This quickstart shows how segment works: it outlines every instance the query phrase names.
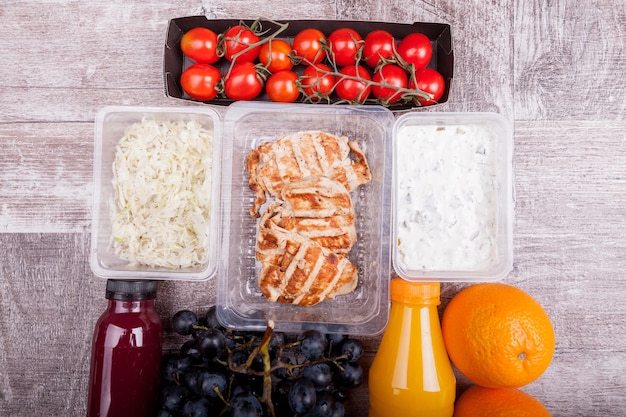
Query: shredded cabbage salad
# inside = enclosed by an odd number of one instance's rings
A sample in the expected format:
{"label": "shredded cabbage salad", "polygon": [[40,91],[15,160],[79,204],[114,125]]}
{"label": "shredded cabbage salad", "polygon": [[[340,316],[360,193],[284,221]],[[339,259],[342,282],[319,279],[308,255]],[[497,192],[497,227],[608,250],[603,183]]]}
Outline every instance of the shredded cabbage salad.
{"label": "shredded cabbage salad", "polygon": [[116,147],[116,155],[113,164],[113,180],[114,195],[111,200],[112,242],[116,255],[134,264],[172,268],[183,268],[205,263],[208,257],[209,239],[209,222],[211,202],[212,164],[213,139],[212,132],[203,128],[199,123],[191,121],[163,122],[145,119],[130,126]]}

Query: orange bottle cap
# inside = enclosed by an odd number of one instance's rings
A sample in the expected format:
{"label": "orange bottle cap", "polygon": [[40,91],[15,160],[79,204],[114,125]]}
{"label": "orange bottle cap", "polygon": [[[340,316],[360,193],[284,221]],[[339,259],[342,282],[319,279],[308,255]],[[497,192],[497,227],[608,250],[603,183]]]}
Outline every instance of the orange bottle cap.
{"label": "orange bottle cap", "polygon": [[393,278],[390,283],[391,301],[392,301],[408,304],[421,304],[436,305],[440,304],[440,283],[436,282],[430,282],[426,283],[409,281],[402,278]]}

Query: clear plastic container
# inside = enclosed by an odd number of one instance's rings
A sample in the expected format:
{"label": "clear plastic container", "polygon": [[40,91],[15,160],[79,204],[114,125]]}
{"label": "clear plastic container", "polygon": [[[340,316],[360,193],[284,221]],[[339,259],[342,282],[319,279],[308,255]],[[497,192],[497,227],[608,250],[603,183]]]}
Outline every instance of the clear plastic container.
{"label": "clear plastic container", "polygon": [[[238,102],[230,105],[224,116],[224,149],[222,185],[222,214],[223,240],[218,287],[217,310],[218,318],[224,325],[244,329],[264,329],[269,318],[276,323],[276,329],[296,332],[304,328],[314,326],[328,332],[340,332],[354,334],[376,334],[383,330],[388,318],[388,289],[390,273],[390,231],[389,227],[391,183],[391,134],[394,118],[390,110],[377,106],[331,106]],[[349,259],[355,263],[359,271],[359,283],[352,293],[308,307],[269,302],[259,291],[257,279],[260,263],[256,261],[255,252],[258,219],[251,217],[249,210],[254,201],[254,194],[248,186],[248,174],[245,167],[245,159],[248,152],[263,142],[277,140],[281,135],[305,130],[320,130],[358,140],[366,155],[374,179],[351,192],[356,218],[357,242],[350,252]]]}
{"label": "clear plastic container", "polygon": [[514,211],[512,179],[512,155],[513,147],[512,128],[510,122],[502,116],[494,113],[413,113],[401,115],[393,127],[392,258],[394,270],[402,277],[410,280],[472,282],[501,280],[512,270],[513,258],[512,232]]}
{"label": "clear plastic container", "polygon": [[[166,108],[119,106],[110,106],[101,109],[97,114],[95,121],[94,178],[90,263],[93,273],[104,278],[191,280],[205,280],[216,274],[218,259],[217,260],[220,229],[220,204],[221,141],[222,127],[219,113],[211,107],[176,107]],[[190,267],[176,269],[132,264],[116,255],[111,241],[112,229],[110,213],[110,202],[115,193],[112,185],[113,171],[112,167],[116,152],[116,146],[127,128],[135,123],[140,123],[144,118],[159,121],[197,121],[203,128],[213,132],[213,154],[212,191],[209,224],[210,241],[208,251],[209,255],[206,262]]]}

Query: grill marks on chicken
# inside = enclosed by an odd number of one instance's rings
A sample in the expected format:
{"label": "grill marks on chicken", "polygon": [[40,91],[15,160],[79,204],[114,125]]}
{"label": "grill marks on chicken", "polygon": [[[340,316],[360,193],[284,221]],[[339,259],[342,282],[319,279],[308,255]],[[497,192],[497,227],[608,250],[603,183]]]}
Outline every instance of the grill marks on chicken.
{"label": "grill marks on chicken", "polygon": [[[259,207],[266,202],[266,194],[276,199],[269,203],[259,222],[257,240],[256,256],[261,265],[258,279],[260,290],[269,301],[309,306],[354,291],[358,282],[358,272],[356,266],[346,257],[357,240],[355,225],[355,214],[349,191],[371,180],[371,174],[364,155],[357,143],[325,133],[316,132],[301,132],[285,136],[272,143],[263,144],[248,154],[247,163],[250,176],[249,183],[257,198],[250,212],[253,217],[259,217]],[[356,156],[354,161],[349,158],[351,150]]]}
{"label": "grill marks on chicken", "polygon": [[315,176],[284,185],[281,195],[282,204],[271,203],[267,210],[271,215],[271,221],[284,229],[301,235],[336,253],[347,254],[356,241],[355,214],[351,198],[345,187],[340,183],[323,176]]}
{"label": "grill marks on chicken", "polygon": [[354,290],[358,281],[357,270],[354,264],[349,261],[345,255],[338,254],[295,232],[284,229],[277,225],[273,220],[274,213],[268,210],[261,218],[257,243],[257,259],[261,261],[262,266],[259,275],[259,287],[268,301],[302,305],[314,305],[326,299],[346,294]]}
{"label": "grill marks on chicken", "polygon": [[356,141],[349,142],[347,137],[340,137],[319,131],[296,132],[284,136],[271,143],[267,142],[262,144],[247,155],[246,163],[249,174],[249,187],[256,193],[256,200],[250,212],[253,217],[258,217],[260,208],[265,202],[268,195],[275,198],[280,196],[281,191],[285,184],[312,176],[324,176],[340,182],[350,191],[371,180],[371,173],[364,154]]}

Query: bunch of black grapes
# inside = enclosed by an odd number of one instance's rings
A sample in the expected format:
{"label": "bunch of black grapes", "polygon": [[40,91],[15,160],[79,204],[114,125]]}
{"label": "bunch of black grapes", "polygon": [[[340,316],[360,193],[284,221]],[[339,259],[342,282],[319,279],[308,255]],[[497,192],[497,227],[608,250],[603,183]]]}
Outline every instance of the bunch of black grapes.
{"label": "bunch of black grapes", "polygon": [[172,318],[172,329],[179,334],[190,338],[182,344],[179,352],[165,355],[162,367],[162,387],[158,417],[344,417],[344,403],[351,389],[359,385],[363,378],[363,370],[358,361],[363,355],[363,346],[359,340],[338,334],[325,334],[316,329],[309,329],[295,336],[273,331],[273,323],[269,322],[265,332],[247,332],[227,330],[217,322],[214,305],[200,320],[194,312],[187,310],[178,311]]}

